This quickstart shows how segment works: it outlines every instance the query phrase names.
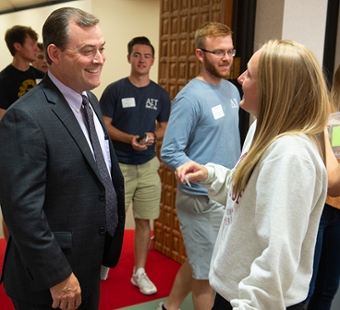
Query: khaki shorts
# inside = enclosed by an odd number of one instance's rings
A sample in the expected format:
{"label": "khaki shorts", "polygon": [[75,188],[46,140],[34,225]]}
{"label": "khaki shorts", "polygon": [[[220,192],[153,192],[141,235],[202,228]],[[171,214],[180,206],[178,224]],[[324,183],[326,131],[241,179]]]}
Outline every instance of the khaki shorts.
{"label": "khaki shorts", "polygon": [[125,192],[125,207],[126,213],[131,202],[133,206],[133,212],[134,218],[148,220],[157,219],[159,216],[160,208],[161,186],[161,181],[158,172],[160,164],[156,155],[152,160],[140,165],[132,165],[119,163],[124,178]]}

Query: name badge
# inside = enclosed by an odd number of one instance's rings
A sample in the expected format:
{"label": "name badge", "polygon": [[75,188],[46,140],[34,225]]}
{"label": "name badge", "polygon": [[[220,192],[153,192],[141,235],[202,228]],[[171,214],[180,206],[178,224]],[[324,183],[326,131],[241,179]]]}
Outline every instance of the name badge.
{"label": "name badge", "polygon": [[212,112],[215,120],[219,119],[220,118],[225,116],[225,114],[224,114],[222,106],[220,104],[212,108]]}
{"label": "name badge", "polygon": [[136,98],[131,97],[133,98],[123,98],[122,101],[122,107],[125,108],[135,107],[136,106],[135,99]]}

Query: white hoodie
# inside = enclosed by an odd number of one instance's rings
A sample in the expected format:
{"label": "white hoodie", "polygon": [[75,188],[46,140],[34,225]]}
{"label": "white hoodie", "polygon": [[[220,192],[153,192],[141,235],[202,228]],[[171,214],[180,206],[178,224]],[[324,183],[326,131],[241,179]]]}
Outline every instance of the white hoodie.
{"label": "white hoodie", "polygon": [[[306,135],[286,135],[274,141],[265,152],[256,166],[244,191],[234,198],[229,183],[232,171],[218,165],[207,164],[209,175],[207,180],[202,184],[209,189],[209,197],[227,205],[216,242],[212,258],[209,278],[211,286],[237,310],[245,309],[279,310],[301,302],[307,297],[312,270],[314,250],[319,221],[327,192],[327,177],[326,170],[314,143]],[[249,149],[255,128],[255,123],[250,129],[245,142],[241,159]]]}

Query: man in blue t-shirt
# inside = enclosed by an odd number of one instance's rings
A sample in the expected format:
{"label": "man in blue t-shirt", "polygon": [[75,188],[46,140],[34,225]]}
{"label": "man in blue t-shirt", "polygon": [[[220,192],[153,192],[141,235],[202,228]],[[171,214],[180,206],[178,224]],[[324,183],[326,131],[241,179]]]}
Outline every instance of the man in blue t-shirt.
{"label": "man in blue t-shirt", "polygon": [[[149,75],[150,69],[154,62],[154,49],[147,37],[137,37],[128,42],[128,61],[131,65],[130,75],[107,86],[100,100],[101,107],[107,129],[115,148],[116,153],[125,181],[125,205],[127,210],[132,201],[135,222],[134,263],[133,274],[131,280],[132,284],[138,287],[141,293],[148,295],[154,294],[158,291],[146,274],[145,269],[150,240],[150,220],[158,219],[161,193],[161,182],[158,173],[159,161],[156,155],[155,143],[157,139],[163,139],[170,112],[170,99],[168,93],[160,86],[150,80]],[[103,267],[101,276],[103,280],[107,277],[107,268]]]}
{"label": "man in blue t-shirt", "polygon": [[[235,54],[231,30],[224,24],[213,22],[208,22],[201,26],[195,33],[195,54],[201,65],[201,69],[199,75],[188,83],[176,96],[172,104],[168,127],[162,144],[161,157],[163,162],[176,172],[178,167],[191,160],[203,165],[210,162],[224,166],[230,169],[234,167],[240,155],[240,139],[238,126],[240,94],[235,85],[225,79],[229,76]],[[187,184],[178,183],[176,194],[176,209],[182,235],[188,259],[182,265],[178,272],[169,296],[165,302],[160,304],[158,310],[169,310],[178,309],[187,295],[191,291],[195,310],[212,309],[214,302],[214,292],[209,283],[209,275],[210,263],[215,242],[223,216],[225,207],[208,197],[208,191],[198,183],[190,183],[190,178]]]}

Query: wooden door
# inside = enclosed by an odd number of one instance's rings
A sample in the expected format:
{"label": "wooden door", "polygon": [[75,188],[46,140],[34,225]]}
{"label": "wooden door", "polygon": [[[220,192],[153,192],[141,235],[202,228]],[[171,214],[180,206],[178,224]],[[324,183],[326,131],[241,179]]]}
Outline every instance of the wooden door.
{"label": "wooden door", "polygon": [[[233,0],[162,0],[161,6],[160,21],[159,84],[167,90],[172,101],[177,94],[188,82],[199,74],[200,69],[200,65],[195,55],[195,50],[194,37],[196,29],[205,22],[212,21],[222,22],[231,27],[232,21]],[[160,207],[160,218],[154,222],[154,248],[169,257],[178,262],[182,263],[186,260],[186,255],[180,230],[175,207],[176,191],[177,186],[173,171],[161,163],[159,172],[161,177],[162,185],[162,195]],[[238,77],[239,71],[239,59],[235,58],[234,61],[233,71],[230,78]],[[161,146],[158,142],[158,155]]]}

